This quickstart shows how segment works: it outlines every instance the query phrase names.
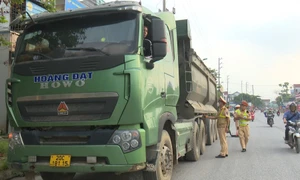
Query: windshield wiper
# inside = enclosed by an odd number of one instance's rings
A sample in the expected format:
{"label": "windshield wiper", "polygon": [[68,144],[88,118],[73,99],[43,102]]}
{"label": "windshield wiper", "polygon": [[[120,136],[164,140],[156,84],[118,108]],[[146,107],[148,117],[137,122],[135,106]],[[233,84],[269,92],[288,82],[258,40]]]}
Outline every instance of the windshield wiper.
{"label": "windshield wiper", "polygon": [[34,51],[30,52],[24,52],[21,54],[27,54],[38,55],[46,58],[50,60],[53,60],[53,58],[42,53]]}
{"label": "windshield wiper", "polygon": [[66,50],[77,50],[92,51],[101,52],[103,54],[107,56],[111,55],[105,52],[100,49],[95,48],[91,47],[82,48],[78,47],[80,48],[66,48]]}

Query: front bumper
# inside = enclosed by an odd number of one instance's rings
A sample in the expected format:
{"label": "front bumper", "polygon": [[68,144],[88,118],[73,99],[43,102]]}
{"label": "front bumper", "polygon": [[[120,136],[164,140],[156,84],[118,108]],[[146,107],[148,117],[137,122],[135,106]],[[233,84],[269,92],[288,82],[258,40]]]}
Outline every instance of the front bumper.
{"label": "front bumper", "polygon": [[[88,172],[117,172],[121,173],[124,172],[137,171],[145,168],[146,157],[145,150],[144,146],[132,152],[124,154],[119,146],[115,145],[95,146],[43,146],[27,146],[15,148],[8,153],[8,164],[14,169],[21,171],[51,172],[79,172],[83,173]],[[49,167],[50,155],[71,155],[71,162],[70,167],[57,168],[57,167]],[[97,163],[93,164],[89,164],[85,161],[87,156],[92,156],[97,157]],[[28,162],[28,156],[37,156],[37,161],[33,163]]]}
{"label": "front bumper", "polygon": [[[138,148],[130,152],[124,153],[119,145],[47,145],[24,145],[17,145],[12,147],[14,148],[9,148],[8,155],[8,164],[14,169],[21,171],[51,172],[115,172],[120,173],[133,171],[137,171],[145,168],[146,157],[145,136],[145,130],[139,130],[140,134],[141,146]],[[50,167],[50,155],[71,155],[71,161],[69,167]],[[98,161],[92,163],[87,161],[87,157],[92,157]],[[35,160],[31,161],[33,156]]]}

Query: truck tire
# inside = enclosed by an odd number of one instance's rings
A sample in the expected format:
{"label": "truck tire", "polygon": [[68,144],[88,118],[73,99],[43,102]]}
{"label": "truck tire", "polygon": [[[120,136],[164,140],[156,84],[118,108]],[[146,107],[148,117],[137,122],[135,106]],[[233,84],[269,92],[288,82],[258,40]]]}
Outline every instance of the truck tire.
{"label": "truck tire", "polygon": [[144,180],[171,180],[173,169],[174,164],[173,161],[173,149],[171,139],[168,132],[165,129],[164,131],[163,129],[160,143],[160,147],[156,163],[156,172],[152,172],[144,171],[143,174]]}
{"label": "truck tire", "polygon": [[40,174],[43,180],[73,180],[74,177],[76,173],[66,173],[50,172],[41,172]]}
{"label": "truck tire", "polygon": [[295,145],[296,149],[295,147],[296,153],[299,153],[300,151],[300,142],[299,137],[298,139],[296,136],[295,141],[296,147]]}
{"label": "truck tire", "polygon": [[213,131],[212,120],[208,119],[204,120],[207,122],[205,122],[206,130],[207,138],[206,145],[212,145],[213,143]]}
{"label": "truck tire", "polygon": [[200,138],[201,142],[200,153],[201,155],[204,154],[206,147],[206,136],[205,125],[203,121],[201,119],[200,124],[200,128],[201,136]]}
{"label": "truck tire", "polygon": [[186,153],[185,158],[188,161],[198,161],[200,157],[201,141],[201,134],[200,129],[197,122],[194,122],[194,126],[192,142],[192,150]]}

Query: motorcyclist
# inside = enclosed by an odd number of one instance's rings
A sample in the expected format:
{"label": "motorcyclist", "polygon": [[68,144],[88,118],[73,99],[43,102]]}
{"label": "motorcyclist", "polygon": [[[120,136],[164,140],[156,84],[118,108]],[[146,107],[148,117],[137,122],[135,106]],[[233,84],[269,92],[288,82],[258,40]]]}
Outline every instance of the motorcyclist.
{"label": "motorcyclist", "polygon": [[278,110],[277,113],[278,116],[280,116],[280,110]]}
{"label": "motorcyclist", "polygon": [[283,121],[285,125],[286,123],[285,136],[285,143],[288,143],[289,133],[289,127],[288,129],[289,124],[286,122],[290,121],[295,122],[295,121],[300,119],[300,115],[298,111],[297,112],[297,107],[295,103],[291,103],[289,106],[289,110],[285,112],[283,116]]}
{"label": "motorcyclist", "polygon": [[[270,108],[266,113],[267,121],[267,125],[268,123],[268,118],[270,117],[274,118],[275,115],[274,114],[272,110]],[[274,122],[273,121],[273,123],[274,123]]]}

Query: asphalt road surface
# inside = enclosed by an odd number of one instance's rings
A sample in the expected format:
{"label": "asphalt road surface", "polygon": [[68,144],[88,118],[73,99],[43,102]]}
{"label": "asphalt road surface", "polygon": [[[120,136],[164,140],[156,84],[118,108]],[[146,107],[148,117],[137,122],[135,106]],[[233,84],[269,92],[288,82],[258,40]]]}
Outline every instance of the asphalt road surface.
{"label": "asphalt road surface", "polygon": [[[252,180],[281,180],[288,179],[293,180],[300,179],[299,171],[300,163],[300,154],[297,154],[294,149],[290,149],[283,141],[284,131],[284,125],[282,121],[282,114],[280,117],[276,116],[274,120],[276,122],[272,128],[266,124],[266,119],[261,112],[257,112],[254,122],[250,122],[250,139],[246,152],[242,154],[239,139],[235,137],[229,137],[227,138],[229,146],[229,157],[222,159],[216,159],[215,156],[219,154],[220,148],[219,141],[217,141],[211,146],[207,146],[205,153],[198,162],[181,162],[175,167],[172,180]],[[116,176],[108,174],[78,174],[74,180],[98,180],[102,179],[119,180],[125,180],[127,176]],[[232,123],[231,132],[236,133]],[[13,180],[24,180],[24,178],[16,178]],[[42,180],[39,176],[35,180]]]}

